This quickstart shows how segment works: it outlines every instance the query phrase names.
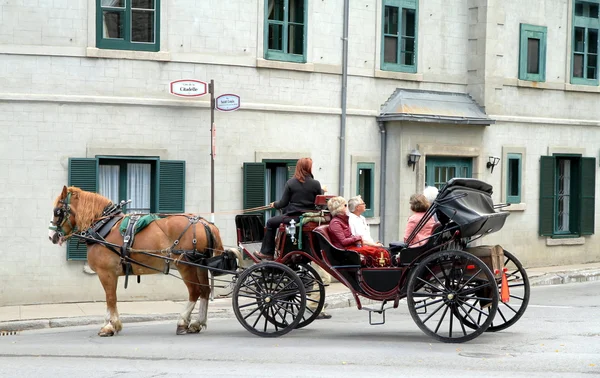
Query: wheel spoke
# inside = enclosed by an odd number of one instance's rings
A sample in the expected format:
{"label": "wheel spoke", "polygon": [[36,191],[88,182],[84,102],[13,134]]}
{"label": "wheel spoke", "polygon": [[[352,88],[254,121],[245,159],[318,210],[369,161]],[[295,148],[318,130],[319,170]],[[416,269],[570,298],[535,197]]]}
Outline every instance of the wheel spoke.
{"label": "wheel spoke", "polygon": [[442,302],[444,299],[442,298],[437,300],[429,302],[430,303],[425,303],[425,301],[422,302],[424,302],[423,305],[417,306],[415,306],[415,310],[416,308],[417,310],[428,306],[431,306],[438,303]]}
{"label": "wheel spoke", "polygon": [[434,332],[436,333],[438,332],[441,325],[442,324],[446,314],[448,310],[448,306],[447,304],[445,308]]}

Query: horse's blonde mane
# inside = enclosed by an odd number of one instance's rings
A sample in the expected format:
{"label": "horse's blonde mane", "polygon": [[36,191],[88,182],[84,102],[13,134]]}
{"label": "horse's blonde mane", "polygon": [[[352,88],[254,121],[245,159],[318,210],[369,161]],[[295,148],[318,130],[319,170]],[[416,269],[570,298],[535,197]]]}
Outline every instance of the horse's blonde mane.
{"label": "horse's blonde mane", "polygon": [[101,216],[104,208],[112,201],[96,193],[88,192],[76,187],[69,187],[67,191],[72,193],[72,199],[78,199],[78,204],[76,209],[74,209],[75,215],[75,221],[79,230],[86,230],[92,225],[94,221]]}

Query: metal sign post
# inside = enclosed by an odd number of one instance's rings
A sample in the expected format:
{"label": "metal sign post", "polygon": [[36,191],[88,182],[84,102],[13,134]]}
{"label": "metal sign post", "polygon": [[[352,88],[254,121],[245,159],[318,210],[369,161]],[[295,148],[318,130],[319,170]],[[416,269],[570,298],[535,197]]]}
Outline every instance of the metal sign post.
{"label": "metal sign post", "polygon": [[214,223],[215,220],[214,215],[214,164],[216,148],[216,132],[214,115],[215,103],[215,92],[214,81],[212,78],[209,85],[210,100],[211,106],[210,112],[211,110],[211,153],[211,212],[210,221]]}

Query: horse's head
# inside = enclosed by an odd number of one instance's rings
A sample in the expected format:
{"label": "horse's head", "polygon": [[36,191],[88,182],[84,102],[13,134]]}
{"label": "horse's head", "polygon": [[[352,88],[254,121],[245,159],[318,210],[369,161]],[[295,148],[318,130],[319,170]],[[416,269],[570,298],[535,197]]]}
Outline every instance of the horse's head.
{"label": "horse's head", "polygon": [[49,230],[49,238],[53,244],[57,244],[62,245],[66,237],[77,231],[75,220],[75,213],[73,209],[73,202],[75,199],[72,192],[68,191],[67,187],[64,186],[61,194],[57,197],[53,211],[53,216],[50,223]]}

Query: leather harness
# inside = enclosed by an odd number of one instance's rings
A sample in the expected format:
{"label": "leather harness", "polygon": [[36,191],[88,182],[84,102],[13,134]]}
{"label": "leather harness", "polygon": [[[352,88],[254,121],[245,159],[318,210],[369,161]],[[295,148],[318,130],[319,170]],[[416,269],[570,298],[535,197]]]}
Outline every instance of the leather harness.
{"label": "leather harness", "polygon": [[[123,237],[123,244],[117,249],[115,245],[106,241],[105,238],[111,231],[114,226],[125,217],[120,206],[110,203],[104,210],[100,219],[93,224],[90,228],[81,234],[81,240],[85,240],[85,244],[100,244],[120,256],[123,270],[125,277],[125,288],[127,288],[129,275],[133,274],[132,263],[138,265],[152,269],[156,269],[141,263],[137,262],[130,257],[131,250],[135,239],[135,226],[142,216],[141,214],[134,214],[129,217],[129,222]],[[179,236],[167,250],[169,254],[182,255],[190,262],[197,264],[200,262],[204,265],[207,259],[211,257],[216,243],[214,235],[210,228],[211,223],[205,219],[196,215],[192,216],[184,214],[156,214],[161,217],[174,216],[184,216],[189,219],[189,223]],[[206,233],[207,243],[207,247],[202,251],[197,250],[196,227],[198,221],[202,224]],[[181,239],[191,226],[193,237],[192,241],[193,249],[189,250],[177,249]],[[162,272],[169,275],[170,261],[165,258],[165,267]],[[140,283],[140,275],[137,275],[137,282]]]}

